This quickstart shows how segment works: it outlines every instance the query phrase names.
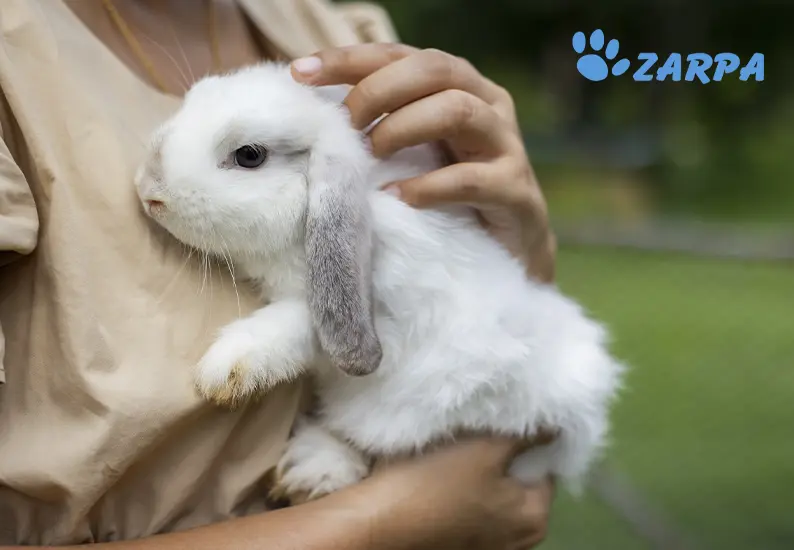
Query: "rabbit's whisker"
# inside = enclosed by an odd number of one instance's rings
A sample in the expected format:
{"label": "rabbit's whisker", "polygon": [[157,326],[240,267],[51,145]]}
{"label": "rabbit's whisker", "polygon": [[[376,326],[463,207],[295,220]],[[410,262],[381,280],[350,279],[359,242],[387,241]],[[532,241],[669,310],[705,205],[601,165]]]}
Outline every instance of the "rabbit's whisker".
{"label": "rabbit's whisker", "polygon": [[[179,64],[176,60],[168,51],[168,50],[161,45],[156,41],[148,36],[144,34],[143,37],[152,43],[156,47],[164,53],[174,65],[180,76],[183,82],[182,86],[185,93],[190,85],[190,80],[189,82],[185,73]],[[187,61],[186,57],[185,59],[186,63]],[[173,27],[172,30],[173,33]]]}
{"label": "rabbit's whisker", "polygon": [[185,63],[186,68],[190,77],[190,80],[186,82],[186,87],[189,88],[192,84],[196,82],[195,74],[193,74],[191,66],[184,49],[181,44],[174,28],[173,25],[170,25],[171,31],[175,42]]}
{"label": "rabbit's whisker", "polygon": [[242,313],[238,288],[236,282],[235,272],[233,263],[231,259],[231,254],[229,251],[227,243],[221,238],[222,243],[223,241],[223,249],[222,254],[230,273],[237,300],[238,313],[238,317],[242,317]]}

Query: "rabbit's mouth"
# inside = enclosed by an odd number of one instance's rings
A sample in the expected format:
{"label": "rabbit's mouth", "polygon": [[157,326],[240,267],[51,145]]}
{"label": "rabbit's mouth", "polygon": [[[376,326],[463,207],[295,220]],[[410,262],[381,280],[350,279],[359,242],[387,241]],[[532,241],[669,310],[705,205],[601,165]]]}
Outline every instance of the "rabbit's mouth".
{"label": "rabbit's mouth", "polygon": [[210,216],[197,217],[191,216],[185,216],[177,210],[176,205],[169,206],[167,202],[157,199],[143,201],[146,212],[149,218],[169,233],[175,239],[192,248],[210,254],[231,254],[233,250],[229,245],[235,242],[231,236],[225,235],[222,230],[223,226],[214,225]]}

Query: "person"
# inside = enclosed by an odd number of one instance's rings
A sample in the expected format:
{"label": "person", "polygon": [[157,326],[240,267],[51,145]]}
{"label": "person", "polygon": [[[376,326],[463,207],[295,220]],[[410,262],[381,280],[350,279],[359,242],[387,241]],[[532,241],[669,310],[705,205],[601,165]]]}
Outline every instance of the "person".
{"label": "person", "polygon": [[193,391],[191,371],[219,327],[257,306],[254,294],[152,228],[141,213],[131,181],[151,131],[174,110],[197,75],[226,71],[265,59],[292,60],[293,77],[308,84],[351,84],[346,102],[353,124],[362,129],[384,113],[390,113],[370,134],[374,153],[383,156],[415,143],[440,142],[448,149],[451,164],[426,176],[394,183],[401,198],[418,209],[460,201],[477,206],[485,226],[528,266],[528,275],[547,281],[553,279],[554,239],[548,227],[545,202],[523,147],[510,95],[464,60],[442,52],[400,45],[383,9],[369,4],[332,4],[326,0],[3,0],[0,10],[0,354],[0,540],[0,545],[51,546],[96,543],[102,548],[324,548],[530,548],[544,538],[553,494],[553,481],[525,488],[504,474],[511,458],[531,444],[483,434],[381,469],[360,484],[306,504],[273,510],[265,499],[267,472],[276,464],[300,405],[304,386],[298,382],[277,389],[232,413],[202,402]]}

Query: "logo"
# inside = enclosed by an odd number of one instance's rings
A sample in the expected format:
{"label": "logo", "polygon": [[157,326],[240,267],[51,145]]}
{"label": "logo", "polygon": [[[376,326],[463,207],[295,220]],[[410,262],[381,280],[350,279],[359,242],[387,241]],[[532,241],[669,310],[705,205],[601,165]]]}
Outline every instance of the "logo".
{"label": "logo", "polygon": [[[703,84],[722,81],[724,76],[739,71],[739,81],[747,81],[752,77],[759,82],[764,80],[764,56],[760,53],[754,53],[743,67],[738,55],[731,53],[720,53],[714,56],[704,53],[690,53],[685,58],[679,53],[673,53],[653,72],[659,61],[659,56],[654,53],[640,53],[636,60],[642,63],[632,75],[633,81],[644,82],[654,80],[661,81],[670,80],[676,82],[683,80],[690,82],[697,80]],[[604,80],[611,75],[617,77],[627,72],[631,65],[630,59],[624,58],[617,60],[620,47],[618,39],[611,39],[604,49],[605,37],[602,29],[597,29],[590,34],[588,51],[588,42],[584,33],[580,31],[573,35],[573,49],[579,56],[576,66],[579,73],[588,80],[596,82]]]}
{"label": "logo", "polygon": [[583,32],[576,32],[573,37],[573,50],[581,56],[577,63],[577,69],[581,75],[592,81],[600,81],[606,79],[610,72],[615,76],[619,76],[626,72],[630,65],[629,59],[622,59],[612,64],[611,71],[607,61],[612,62],[618,54],[619,48],[619,41],[615,39],[610,40],[606,47],[603,56],[599,53],[603,47],[605,39],[604,33],[598,28],[590,36],[590,48],[594,53],[583,54],[586,49],[586,39]]}

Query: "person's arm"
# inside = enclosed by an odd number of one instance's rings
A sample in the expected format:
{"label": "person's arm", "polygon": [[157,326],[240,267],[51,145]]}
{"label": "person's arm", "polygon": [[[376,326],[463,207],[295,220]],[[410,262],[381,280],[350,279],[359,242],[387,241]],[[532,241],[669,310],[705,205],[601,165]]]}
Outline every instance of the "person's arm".
{"label": "person's arm", "polygon": [[[165,534],[134,540],[116,542],[92,544],[91,548],[114,550],[214,550],[226,548],[237,550],[298,550],[362,550],[377,547],[390,548],[382,532],[387,527],[388,521],[378,517],[378,508],[364,502],[365,495],[356,490],[332,495],[304,505],[232,520],[180,532]],[[46,547],[17,546],[9,547],[0,546],[0,550],[17,550]],[[409,546],[393,545],[395,550]],[[67,546],[64,548],[81,548],[81,546]]]}
{"label": "person's arm", "polygon": [[[440,550],[465,548],[469,550],[528,550],[543,540],[553,489],[552,482],[526,488],[505,474],[515,456],[527,450],[529,443],[499,438],[476,438],[462,441],[423,456],[392,464],[377,471],[359,484],[302,505],[180,532],[127,541],[91,544],[99,550],[215,550],[225,548],[237,550]],[[0,550],[42,549],[35,546],[4,546]],[[539,444],[548,442],[550,437],[545,437]]]}

